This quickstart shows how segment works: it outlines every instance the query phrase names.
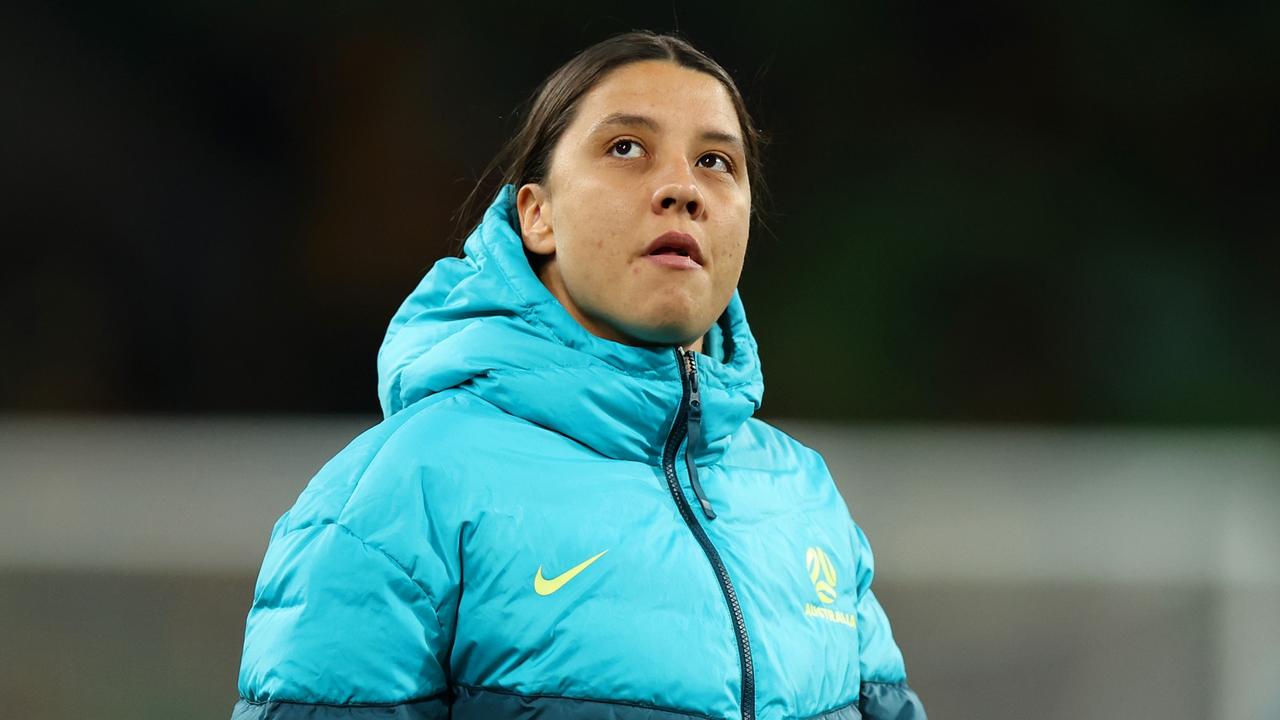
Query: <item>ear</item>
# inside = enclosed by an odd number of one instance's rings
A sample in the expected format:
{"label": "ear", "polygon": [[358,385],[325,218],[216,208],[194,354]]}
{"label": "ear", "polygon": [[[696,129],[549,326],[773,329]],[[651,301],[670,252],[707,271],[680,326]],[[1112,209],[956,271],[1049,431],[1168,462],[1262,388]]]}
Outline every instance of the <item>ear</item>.
{"label": "ear", "polygon": [[524,185],[518,190],[516,200],[516,210],[520,221],[523,244],[527,251],[538,255],[552,255],[555,251],[555,240],[550,218],[550,198],[542,184],[531,183]]}

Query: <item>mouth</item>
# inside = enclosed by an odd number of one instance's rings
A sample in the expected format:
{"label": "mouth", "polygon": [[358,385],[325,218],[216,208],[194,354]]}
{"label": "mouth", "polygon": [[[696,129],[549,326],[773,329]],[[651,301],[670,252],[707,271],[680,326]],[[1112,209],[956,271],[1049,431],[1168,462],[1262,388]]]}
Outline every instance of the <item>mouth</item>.
{"label": "mouth", "polygon": [[671,231],[661,235],[650,243],[645,253],[648,258],[668,267],[685,268],[701,268],[704,260],[701,249],[693,237],[685,233]]}

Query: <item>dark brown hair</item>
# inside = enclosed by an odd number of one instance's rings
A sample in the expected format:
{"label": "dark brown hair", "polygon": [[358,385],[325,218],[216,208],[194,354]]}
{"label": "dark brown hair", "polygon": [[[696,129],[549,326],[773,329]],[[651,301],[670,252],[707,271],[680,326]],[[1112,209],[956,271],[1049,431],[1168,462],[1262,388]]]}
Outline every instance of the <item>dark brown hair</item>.
{"label": "dark brown hair", "polygon": [[[486,168],[458,212],[458,252],[461,253],[461,243],[480,221],[488,205],[501,186],[543,182],[548,172],[552,153],[560,137],[573,120],[579,100],[610,72],[624,65],[645,60],[664,60],[710,75],[721,83],[728,92],[738,117],[745,147],[748,176],[752,192],[752,215],[758,219],[758,201],[766,190],[762,177],[761,152],[768,139],[754,125],[735,82],[722,66],[678,36],[647,31],[634,31],[613,36],[583,50],[547,77],[530,98],[518,130]],[[500,180],[494,188],[489,178],[500,172]]]}

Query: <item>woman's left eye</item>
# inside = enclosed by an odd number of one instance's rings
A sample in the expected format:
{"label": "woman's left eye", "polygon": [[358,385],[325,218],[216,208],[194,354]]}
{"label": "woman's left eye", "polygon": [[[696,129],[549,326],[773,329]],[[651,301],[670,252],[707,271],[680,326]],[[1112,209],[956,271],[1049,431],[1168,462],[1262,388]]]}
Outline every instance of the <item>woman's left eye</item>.
{"label": "woman's left eye", "polygon": [[728,160],[724,157],[718,154],[707,154],[698,159],[697,164],[702,167],[728,173],[732,168]]}

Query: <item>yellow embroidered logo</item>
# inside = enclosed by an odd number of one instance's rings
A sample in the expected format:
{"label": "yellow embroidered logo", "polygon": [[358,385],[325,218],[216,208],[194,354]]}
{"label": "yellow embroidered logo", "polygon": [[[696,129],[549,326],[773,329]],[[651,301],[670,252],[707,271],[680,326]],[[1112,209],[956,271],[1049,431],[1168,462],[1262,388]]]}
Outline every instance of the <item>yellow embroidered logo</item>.
{"label": "yellow embroidered logo", "polygon": [[836,571],[827,554],[821,549],[817,547],[809,547],[806,552],[806,565],[810,578],[813,583],[819,599],[823,604],[830,604],[834,602],[837,594],[835,589],[836,577]]}
{"label": "yellow embroidered logo", "polygon": [[609,551],[605,550],[591,557],[560,575],[549,580],[543,577],[543,567],[539,564],[534,580],[534,590],[538,595],[546,596],[554,593]]}
{"label": "yellow embroidered logo", "polygon": [[816,617],[857,629],[856,615],[826,607],[835,602],[838,594],[836,588],[837,577],[835,568],[825,551],[817,547],[809,547],[806,552],[805,562],[808,574],[818,598],[823,605],[819,606],[806,601],[803,610],[806,617]]}

